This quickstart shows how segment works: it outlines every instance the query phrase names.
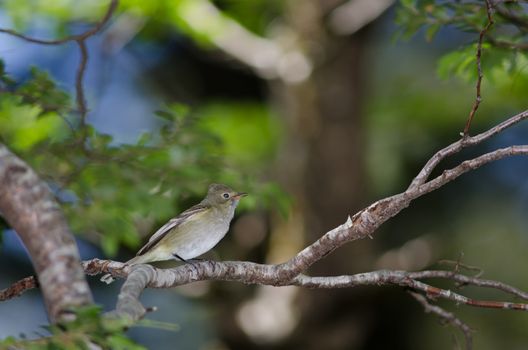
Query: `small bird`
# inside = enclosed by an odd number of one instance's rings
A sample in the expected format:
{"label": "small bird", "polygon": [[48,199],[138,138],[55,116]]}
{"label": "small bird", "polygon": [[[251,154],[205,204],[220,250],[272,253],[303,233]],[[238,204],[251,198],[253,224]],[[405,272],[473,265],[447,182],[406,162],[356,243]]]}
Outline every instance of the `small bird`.
{"label": "small bird", "polygon": [[[137,253],[135,257],[125,263],[129,265],[176,259],[185,262],[201,255],[212,249],[227,233],[236,208],[241,198],[248,193],[236,192],[224,184],[210,184],[206,197],[198,204],[192,207],[170,220],[153,234],[148,241]],[[110,283],[114,280],[109,273],[100,278],[102,282]]]}

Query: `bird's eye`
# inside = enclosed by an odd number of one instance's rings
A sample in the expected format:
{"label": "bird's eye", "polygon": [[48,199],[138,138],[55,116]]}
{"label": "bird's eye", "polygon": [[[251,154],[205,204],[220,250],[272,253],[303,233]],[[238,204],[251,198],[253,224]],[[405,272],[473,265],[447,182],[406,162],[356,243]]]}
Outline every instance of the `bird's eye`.
{"label": "bird's eye", "polygon": [[231,196],[227,193],[225,193],[221,196],[223,196],[223,198],[227,199]]}

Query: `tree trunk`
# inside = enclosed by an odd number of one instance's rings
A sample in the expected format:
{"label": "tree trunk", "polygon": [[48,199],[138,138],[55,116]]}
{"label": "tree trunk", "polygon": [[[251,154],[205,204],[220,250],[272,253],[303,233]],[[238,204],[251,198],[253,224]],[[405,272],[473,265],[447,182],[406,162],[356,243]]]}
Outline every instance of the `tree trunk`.
{"label": "tree trunk", "polygon": [[47,186],[28,165],[8,150],[4,145],[0,144],[0,212],[12,228],[17,232],[25,246],[33,263],[46,305],[49,318],[52,323],[72,319],[71,308],[92,303],[91,293],[80,263],[80,259],[76,244],[61,210]]}

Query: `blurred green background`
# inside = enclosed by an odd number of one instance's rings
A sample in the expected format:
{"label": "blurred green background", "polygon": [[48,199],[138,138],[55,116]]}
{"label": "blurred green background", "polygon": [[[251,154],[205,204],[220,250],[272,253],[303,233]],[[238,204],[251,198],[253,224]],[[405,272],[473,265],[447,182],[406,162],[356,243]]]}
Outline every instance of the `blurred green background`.
{"label": "blurred green background", "polygon": [[[251,194],[241,202],[231,232],[206,258],[281,263],[370,202],[403,191],[433,152],[458,139],[476,95],[475,43],[487,17],[481,2],[390,1],[270,0],[216,0],[139,1],[123,0],[106,29],[88,40],[89,60],[84,86],[89,111],[84,125],[75,105],[75,75],[80,57],[75,43],[43,47],[3,34],[0,38],[0,140],[28,162],[47,181],[61,203],[76,234],[83,259],[106,257],[124,261],[132,256],[146,238],[172,216],[200,200],[210,182],[221,182]],[[128,331],[131,338],[150,349],[446,349],[464,341],[459,331],[441,323],[397,287],[371,287],[323,291],[250,286],[224,282],[202,282],[170,290],[147,290],[141,300],[160,309],[147,318],[179,324],[178,332],[139,326]],[[473,172],[417,201],[377,231],[374,239],[345,246],[310,269],[310,274],[349,274],[384,268],[414,270],[449,267],[436,264],[441,259],[458,260],[483,268],[485,278],[496,279],[528,290],[522,268],[526,264],[528,191],[526,159],[506,159]],[[501,49],[488,42],[483,45],[482,101],[470,133],[475,134],[526,108],[528,61],[523,50]],[[55,38],[86,30],[105,13],[109,1],[32,1],[6,0],[0,2],[0,28],[12,28],[38,38]],[[525,349],[527,316],[520,312],[477,309],[438,301],[475,329],[475,349]],[[0,336],[40,337],[47,319],[37,290],[0,305]],[[0,271],[3,288],[32,273],[31,264],[15,235],[4,222]],[[528,128],[522,124],[441,164],[446,168],[470,157],[507,145],[525,143]],[[94,278],[90,280],[97,302],[110,309],[115,305],[119,283],[107,287]],[[498,13],[493,34],[499,40],[522,41],[525,31],[508,28],[508,19]],[[500,293],[463,287],[462,293],[477,298],[505,299]],[[511,4],[509,9],[527,22],[524,4]]]}

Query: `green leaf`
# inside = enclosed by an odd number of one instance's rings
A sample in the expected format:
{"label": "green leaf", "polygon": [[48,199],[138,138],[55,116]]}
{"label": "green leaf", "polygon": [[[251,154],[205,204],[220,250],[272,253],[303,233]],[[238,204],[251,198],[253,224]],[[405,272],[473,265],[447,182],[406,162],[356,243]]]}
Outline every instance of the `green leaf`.
{"label": "green leaf", "polygon": [[112,335],[107,338],[108,344],[112,350],[142,350],[146,349],[146,348],[134,342],[125,336],[121,334],[114,334],[116,335]]}
{"label": "green leaf", "polygon": [[68,133],[63,120],[54,112],[50,112],[42,114],[42,110],[37,106],[33,106],[20,104],[20,98],[8,95],[4,95],[0,97],[0,135],[8,145],[18,151],[27,151],[34,147],[43,141],[58,142],[64,139]]}
{"label": "green leaf", "polygon": [[102,236],[101,243],[101,247],[104,253],[109,256],[114,256],[116,255],[118,250],[119,244],[118,238],[115,236],[115,232],[108,232]]}
{"label": "green leaf", "polygon": [[174,120],[175,116],[173,113],[167,111],[159,110],[160,111],[155,111],[154,114],[166,120],[170,121]]}
{"label": "green leaf", "polygon": [[447,79],[454,76],[467,80],[477,77],[476,76],[477,69],[476,68],[475,46],[467,47],[460,50],[454,51],[441,57],[438,63],[437,70],[438,76],[442,79]]}
{"label": "green leaf", "polygon": [[23,102],[26,103],[40,106],[43,112],[55,111],[62,114],[68,112],[70,108],[70,99],[68,94],[64,90],[59,89],[48,73],[33,66],[30,71],[31,75],[29,80],[16,89],[17,94],[23,97]]}
{"label": "green leaf", "polygon": [[435,23],[429,26],[428,26],[425,32],[425,37],[428,42],[430,42],[432,41],[434,37],[442,26],[440,23]]}
{"label": "green leaf", "polygon": [[418,0],[400,0],[400,4],[405,7],[414,7],[416,5],[416,1]]}

